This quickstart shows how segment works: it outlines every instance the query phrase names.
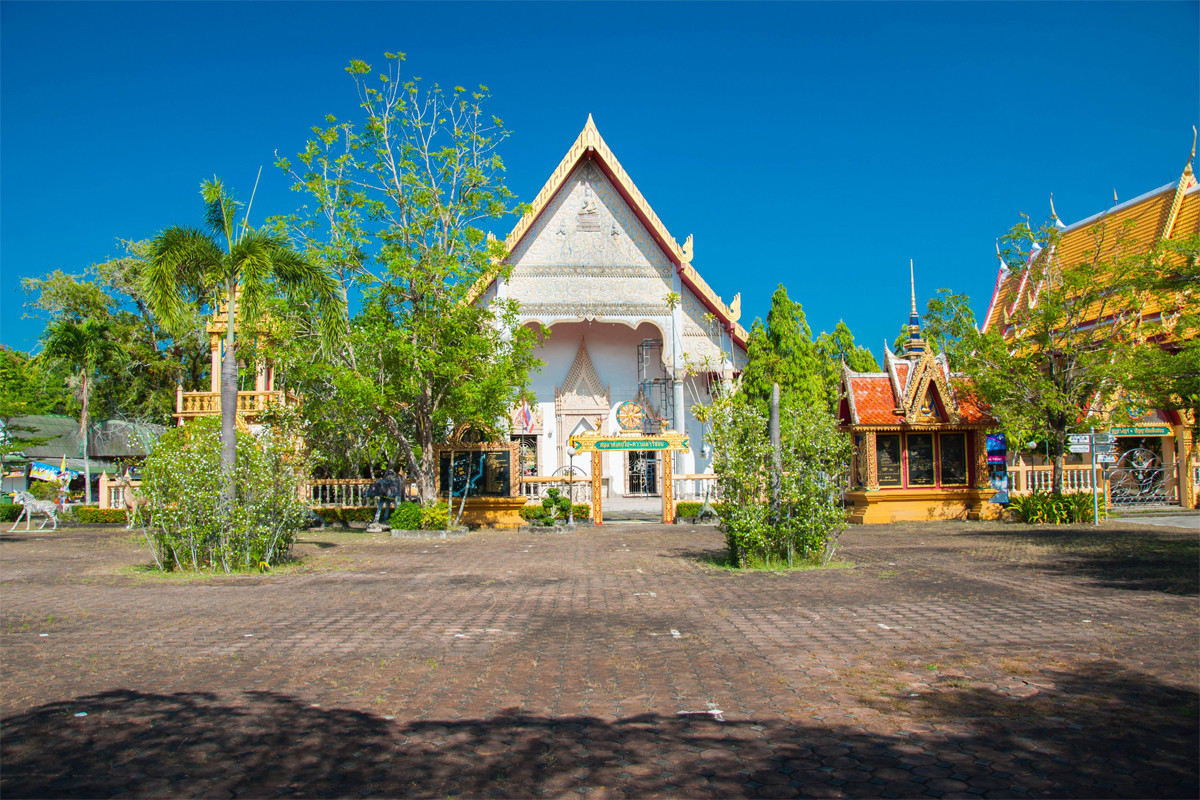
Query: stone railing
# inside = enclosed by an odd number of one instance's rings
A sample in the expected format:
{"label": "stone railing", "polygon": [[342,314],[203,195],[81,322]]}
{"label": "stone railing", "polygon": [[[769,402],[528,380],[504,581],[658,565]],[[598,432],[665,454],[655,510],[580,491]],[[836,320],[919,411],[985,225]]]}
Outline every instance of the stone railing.
{"label": "stone railing", "polygon": [[[527,498],[533,501],[539,501],[546,496],[547,489],[556,488],[564,495],[571,494],[573,503],[590,503],[592,498],[591,489],[592,484],[590,476],[576,476],[572,479],[565,476],[521,476],[521,492]],[[610,478],[605,475],[602,479],[602,491],[607,497]]]}
{"label": "stone railing", "polygon": [[[1010,493],[1021,495],[1037,490],[1047,492],[1051,490],[1053,467],[1048,465],[1040,466],[1017,465],[1008,467]],[[1090,491],[1093,485],[1093,474],[1090,466],[1069,467],[1063,469],[1063,488],[1065,492]],[[1097,466],[1095,476],[1098,480],[1101,470]]]}
{"label": "stone railing", "polygon": [[375,481],[371,479],[312,479],[302,484],[300,496],[302,500],[311,506],[332,507],[361,507],[375,505],[375,498],[368,498],[365,493]]}
{"label": "stone railing", "polygon": [[[177,392],[176,412],[175,416],[179,418],[189,418],[201,416],[217,415],[221,413],[220,392]],[[237,393],[237,413],[253,415],[265,411],[268,406],[274,404],[280,405],[297,403],[299,399],[296,395],[283,391],[254,391]]]}
{"label": "stone railing", "polygon": [[674,496],[676,501],[703,501],[706,497],[712,502],[717,502],[720,498],[719,484],[715,474],[679,474],[674,476]]}

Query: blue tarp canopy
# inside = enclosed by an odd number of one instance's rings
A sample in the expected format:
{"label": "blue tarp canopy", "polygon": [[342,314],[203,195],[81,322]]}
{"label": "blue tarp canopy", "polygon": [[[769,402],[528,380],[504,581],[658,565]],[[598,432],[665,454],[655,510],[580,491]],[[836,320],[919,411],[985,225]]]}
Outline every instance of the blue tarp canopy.
{"label": "blue tarp canopy", "polygon": [[[31,462],[31,477],[45,481],[57,481],[63,472],[60,467],[37,461]],[[69,475],[71,480],[80,477],[83,473],[79,471],[71,470],[69,467],[66,471]]]}

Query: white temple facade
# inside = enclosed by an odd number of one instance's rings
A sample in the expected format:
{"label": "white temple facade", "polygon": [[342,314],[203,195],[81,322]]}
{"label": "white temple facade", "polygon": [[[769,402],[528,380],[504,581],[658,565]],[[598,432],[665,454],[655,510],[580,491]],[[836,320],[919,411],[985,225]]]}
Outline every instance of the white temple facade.
{"label": "white temple facade", "polygon": [[[510,434],[521,443],[522,473],[530,477],[563,474],[569,463],[568,437],[586,430],[617,434],[616,409],[628,400],[641,403],[647,414],[647,433],[668,429],[687,434],[691,451],[675,455],[675,475],[710,472],[711,452],[704,429],[691,412],[693,404],[710,402],[714,388],[732,381],[745,365],[747,331],[739,324],[740,296],[727,306],[692,267],[692,237],[681,246],[667,231],[605,143],[590,116],[585,127],[505,242],[512,268],[510,278],[490,284],[479,299],[511,298],[519,301],[522,323],[542,326],[549,331],[537,355],[545,364],[531,382],[537,405],[513,410]],[[661,491],[661,471],[654,466],[661,453],[616,451],[603,454],[606,496],[658,495]],[[588,474],[591,459],[575,458],[573,465]]]}

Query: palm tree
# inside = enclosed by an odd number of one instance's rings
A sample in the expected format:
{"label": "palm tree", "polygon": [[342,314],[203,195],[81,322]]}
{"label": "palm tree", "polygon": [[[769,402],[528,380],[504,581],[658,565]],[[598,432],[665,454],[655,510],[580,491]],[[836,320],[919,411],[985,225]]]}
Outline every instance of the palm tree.
{"label": "palm tree", "polygon": [[327,346],[344,330],[345,310],[336,282],[329,273],[294,251],[286,239],[273,233],[248,227],[248,214],[237,220],[240,205],[217,177],[202,184],[207,232],[195,228],[169,227],[158,234],[151,243],[150,256],[142,281],[147,303],[168,329],[177,330],[186,318],[183,286],[203,286],[210,297],[223,297],[228,319],[221,370],[221,467],[230,476],[236,462],[236,409],[238,386],[238,368],[235,333],[239,314],[254,320],[266,298],[279,287],[293,294],[317,297],[320,330]]}
{"label": "palm tree", "polygon": [[88,445],[90,398],[96,372],[118,352],[119,348],[111,338],[108,324],[89,317],[81,323],[65,320],[49,325],[46,330],[42,355],[46,358],[64,362],[73,373],[76,386],[77,397],[81,403],[80,436],[84,464],[86,503],[92,503]]}

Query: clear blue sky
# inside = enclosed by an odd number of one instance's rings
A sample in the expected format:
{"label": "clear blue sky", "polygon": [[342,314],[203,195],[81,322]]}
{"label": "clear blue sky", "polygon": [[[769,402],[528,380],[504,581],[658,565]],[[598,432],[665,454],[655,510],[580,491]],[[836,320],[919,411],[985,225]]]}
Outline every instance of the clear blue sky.
{"label": "clear blue sky", "polygon": [[485,84],[493,91],[492,109],[516,133],[504,149],[511,186],[523,200],[532,200],[589,115],[676,239],[695,234],[695,266],[727,301],[742,292],[744,324],[766,313],[773,288],[781,281],[804,307],[815,334],[843,319],[878,358],[907,315],[909,257],[915,260],[920,305],[941,286],[967,293],[982,316],[996,276],[993,241],[1025,213],[1044,218],[1050,193],[1067,224],[1108,207],[1115,187],[1122,201],[1179,178],[1200,113],[1200,3],[1145,3],[514,3],[122,3],[0,2],[0,6],[0,342],[23,350],[34,347],[42,322],[24,319],[19,278],[59,269],[79,271],[118,252],[115,240],[148,238],[167,225],[201,223],[199,182],[215,173],[248,197],[258,166],[265,166],[254,217],[294,210],[299,200],[272,164],[274,151],[293,156],[326,113],[348,118],[356,111],[353,84],[343,69],[352,57],[381,65],[384,51],[405,51],[409,73],[447,86]]}

